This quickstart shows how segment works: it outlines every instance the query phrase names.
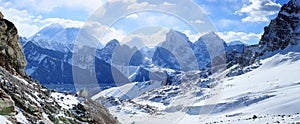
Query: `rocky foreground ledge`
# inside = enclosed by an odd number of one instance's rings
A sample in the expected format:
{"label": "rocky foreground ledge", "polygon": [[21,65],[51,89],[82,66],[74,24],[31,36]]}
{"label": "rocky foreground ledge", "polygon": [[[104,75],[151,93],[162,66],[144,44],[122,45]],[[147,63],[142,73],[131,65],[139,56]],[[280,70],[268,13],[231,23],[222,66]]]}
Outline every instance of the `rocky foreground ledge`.
{"label": "rocky foreground ledge", "polygon": [[65,93],[58,93],[50,90],[43,86],[37,81],[33,80],[27,76],[24,70],[27,63],[21,46],[18,38],[19,38],[17,29],[12,22],[4,18],[3,14],[0,11],[0,118],[1,122],[12,123],[37,123],[41,124],[64,123],[69,123],[74,124],[79,123],[112,124],[119,123],[116,118],[111,115],[108,110],[101,105],[93,101]]}

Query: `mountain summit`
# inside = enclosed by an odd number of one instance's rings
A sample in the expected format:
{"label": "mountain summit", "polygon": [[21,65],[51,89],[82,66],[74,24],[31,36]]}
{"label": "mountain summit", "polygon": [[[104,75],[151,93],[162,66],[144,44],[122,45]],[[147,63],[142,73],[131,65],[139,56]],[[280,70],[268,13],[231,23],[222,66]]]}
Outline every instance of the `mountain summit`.
{"label": "mountain summit", "polygon": [[57,51],[63,52],[67,52],[72,51],[73,45],[75,41],[80,30],[80,28],[70,27],[65,28],[65,27],[59,24],[54,23],[45,27],[41,30],[28,39],[27,41],[31,41],[40,46],[47,49]]}
{"label": "mountain summit", "polygon": [[269,26],[265,27],[264,30],[264,35],[263,33],[260,43],[259,41],[259,46],[262,52],[273,51],[279,49],[283,49],[287,47],[289,45],[293,45],[297,44],[300,38],[299,36],[300,34],[300,22],[299,24],[300,18],[300,0],[292,0],[285,4],[284,4],[279,13],[277,17],[270,22]]}

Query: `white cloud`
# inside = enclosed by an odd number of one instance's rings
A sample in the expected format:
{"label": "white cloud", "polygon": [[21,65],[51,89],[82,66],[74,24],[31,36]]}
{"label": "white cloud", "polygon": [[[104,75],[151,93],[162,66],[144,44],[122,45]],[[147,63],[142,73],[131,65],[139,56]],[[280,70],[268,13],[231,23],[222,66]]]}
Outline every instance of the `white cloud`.
{"label": "white cloud", "polygon": [[37,12],[43,13],[47,13],[52,11],[53,9],[58,8],[64,8],[81,9],[89,12],[93,12],[94,11],[104,3],[104,1],[102,0],[62,0],[25,0],[21,1],[17,0],[13,0],[12,2],[11,0],[11,7],[18,8],[23,8]]}
{"label": "white cloud", "polygon": [[12,8],[6,8],[0,7],[0,10],[4,16],[4,18],[5,18],[13,22],[17,28],[18,30],[19,35],[24,36],[29,36],[33,35],[33,32],[37,32],[39,29],[39,27],[33,24],[30,22],[36,18],[27,12],[29,11],[24,10],[20,11]]}
{"label": "white cloud", "polygon": [[5,1],[4,6],[11,6],[13,4],[10,2],[6,2]]}
{"label": "white cloud", "polygon": [[143,2],[139,3],[134,3],[127,7],[127,9],[130,9],[128,10],[133,9],[141,9],[151,6],[151,7],[155,7],[157,5],[150,4],[147,2]]}
{"label": "white cloud", "polygon": [[[67,27],[78,27],[84,24],[83,22],[70,19],[56,18],[45,18],[43,15],[47,13],[47,16],[51,16],[60,15],[56,10],[55,13],[50,13],[55,9],[59,8],[63,8],[63,10],[83,10],[90,12],[92,12],[97,9],[101,13],[100,16],[102,16],[101,24],[103,24],[97,32],[101,32],[100,33],[119,17],[123,16],[123,13],[131,13],[137,11],[133,9],[154,9],[161,10],[161,12],[155,11],[143,18],[140,14],[132,14],[126,17],[129,18],[134,18],[137,23],[132,23],[133,25],[129,25],[125,22],[124,24],[119,27],[113,28],[108,29],[106,39],[116,38],[121,39],[125,36],[124,34],[141,27],[146,26],[158,26],[162,27],[175,28],[175,30],[177,25],[179,31],[180,31],[192,28],[177,17],[178,16],[181,17],[189,22],[196,23],[204,23],[200,20],[207,21],[200,18],[203,13],[199,7],[190,7],[194,4],[188,2],[182,1],[167,1],[169,2],[160,1],[126,0],[113,0],[108,3],[111,6],[104,6],[101,11],[97,8],[106,1],[100,0],[91,0],[87,1],[83,0],[75,0],[77,1],[69,0],[33,0],[23,1],[11,0],[6,6],[0,7],[0,9],[4,15],[14,22],[19,30],[20,34],[23,36],[29,37],[45,26],[51,23],[58,23],[63,25]],[[173,14],[177,16],[174,16],[163,12],[168,12],[169,10]],[[122,28],[125,31],[120,31],[122,26],[126,28]],[[193,11],[193,14],[188,12]],[[108,42],[106,40],[102,42]]]}
{"label": "white cloud", "polygon": [[136,14],[131,14],[125,17],[128,18],[137,19],[138,17],[138,15]]}
{"label": "white cloud", "polygon": [[44,27],[48,25],[53,23],[57,23],[62,25],[66,27],[81,27],[84,23],[84,22],[67,19],[57,18],[47,18],[43,19],[42,16],[35,16],[31,15],[28,11],[24,10],[19,10],[11,8],[7,9],[2,7],[0,7],[0,11],[4,14],[4,18],[5,18],[13,22],[17,28],[20,36],[30,37],[31,36],[35,33],[37,32]]}
{"label": "white cloud", "polygon": [[194,34],[189,30],[184,30],[182,33],[186,34],[190,41],[193,42],[197,41],[201,36],[207,33],[208,32],[203,32],[195,34]]}
{"label": "white cloud", "polygon": [[236,14],[242,15],[245,14],[248,16],[244,18],[241,20],[244,22],[265,22],[269,21],[269,19],[268,17],[277,13],[281,6],[280,4],[276,3],[271,0],[250,0],[248,1],[252,4],[248,5],[244,5],[239,11],[236,11]]}
{"label": "white cloud", "polygon": [[175,6],[177,4],[173,4],[165,1],[162,5],[167,6]]}
{"label": "white cloud", "polygon": [[241,22],[240,24],[240,21],[236,20],[226,19],[223,19],[219,20],[217,24],[219,28],[220,27],[223,28],[227,28],[235,26],[236,28],[236,26],[240,26]]}
{"label": "white cloud", "polygon": [[83,29],[88,31],[91,35],[97,39],[103,44],[105,44],[111,40],[116,39],[120,41],[126,36],[124,32],[120,30],[114,29],[116,28],[106,26],[94,21],[90,21],[86,23],[85,22]]}
{"label": "white cloud", "polygon": [[221,38],[227,42],[233,41],[237,41],[250,42],[256,41],[258,42],[261,37],[262,34],[250,33],[240,32],[236,32],[230,31],[228,32],[219,32],[217,33]]}
{"label": "white cloud", "polygon": [[[169,29],[161,28],[157,31],[153,32],[155,33],[150,33],[149,30],[153,30],[149,28],[145,28],[137,31],[124,37],[124,39],[120,40],[121,42],[126,44],[129,43],[129,45],[132,45],[133,42],[143,42],[141,43],[134,43],[137,45],[145,45],[149,47],[154,47],[165,40],[167,32],[169,32]],[[135,46],[139,48],[144,47],[142,46]]]}
{"label": "white cloud", "polygon": [[45,13],[51,13],[52,9],[58,8],[82,10],[86,11],[87,13],[91,13],[99,7],[104,1],[102,0],[91,0],[87,1],[83,0],[75,0],[77,1],[69,0],[41,0],[35,1],[37,0],[23,1],[12,0],[8,2],[2,1],[0,1],[0,4],[4,5],[0,7],[0,11],[4,14],[5,18],[11,21],[15,24],[18,29],[19,35],[27,37],[31,36],[45,26],[52,23],[58,23],[63,25],[67,27],[79,27],[84,23],[79,21],[69,19],[57,18],[44,18],[40,15],[42,15]]}
{"label": "white cloud", "polygon": [[44,24],[48,24],[57,23],[62,25],[67,28],[70,27],[77,27],[79,28],[83,26],[84,22],[67,19],[57,18],[47,18],[43,20],[39,20],[38,22]]}
{"label": "white cloud", "polygon": [[118,30],[114,28],[108,28],[110,29],[106,30],[105,34],[102,39],[101,43],[104,44],[105,44],[109,41],[113,40],[114,39],[118,39],[116,40],[120,41],[126,37],[125,31],[124,33],[122,30]]}
{"label": "white cloud", "polygon": [[194,20],[196,21],[191,21],[191,23],[198,24],[203,24],[205,22],[201,20]]}

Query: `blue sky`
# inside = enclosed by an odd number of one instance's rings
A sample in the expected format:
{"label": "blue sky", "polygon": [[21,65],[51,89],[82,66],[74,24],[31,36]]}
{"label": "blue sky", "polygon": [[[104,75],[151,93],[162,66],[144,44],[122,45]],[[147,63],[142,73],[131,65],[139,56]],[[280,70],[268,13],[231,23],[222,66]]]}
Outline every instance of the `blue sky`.
{"label": "blue sky", "polygon": [[[288,2],[288,0],[194,0],[193,2],[205,11],[200,11],[192,7],[188,10],[184,10],[184,6],[192,6],[185,1],[180,3],[181,0],[156,0],[156,2],[143,0],[113,0],[113,2],[108,2],[111,8],[107,7],[100,7],[107,1],[99,0],[24,0],[20,1],[14,0],[0,0],[0,10],[4,15],[7,18],[16,24],[19,30],[21,36],[29,37],[45,26],[54,23],[59,23],[64,25],[67,27],[81,27],[94,13],[105,12],[101,22],[96,30],[106,29],[105,20],[110,21],[109,19],[118,14],[118,10],[125,11],[121,9],[135,5],[135,7],[163,8],[167,8],[176,14],[174,15],[186,16],[179,11],[181,10],[186,13],[187,23],[202,23],[202,17],[196,20],[194,17],[200,15],[203,13],[208,16],[214,26],[220,37],[227,41],[240,40],[249,44],[257,43],[260,37],[263,32],[263,28],[269,24],[270,20],[274,18],[283,4]],[[131,28],[140,26],[146,22],[145,20],[147,16],[149,22],[147,25],[164,26],[186,33],[192,40],[196,40],[201,34],[193,31],[190,29],[184,27],[187,26],[181,23],[183,22],[178,22],[170,16],[162,15],[155,13],[145,13],[141,12],[128,15],[112,27],[107,37],[114,37],[124,39],[125,35],[127,38],[129,33],[133,31]],[[160,21],[153,21],[160,24],[154,24],[151,19],[159,20]],[[174,7],[169,7],[176,4],[173,3],[179,4]],[[203,19],[205,23],[207,20]]]}

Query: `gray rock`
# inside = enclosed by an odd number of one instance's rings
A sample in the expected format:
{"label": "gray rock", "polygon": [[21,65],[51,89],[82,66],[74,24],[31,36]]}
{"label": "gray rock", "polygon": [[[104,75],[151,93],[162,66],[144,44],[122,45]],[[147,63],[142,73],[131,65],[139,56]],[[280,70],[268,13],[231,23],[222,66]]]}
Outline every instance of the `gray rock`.
{"label": "gray rock", "polygon": [[30,104],[28,108],[31,113],[38,112],[39,112],[39,108],[35,105],[31,104],[31,106]]}
{"label": "gray rock", "polygon": [[[24,55],[23,50],[18,38],[18,32],[14,24],[11,22],[5,19],[3,19],[3,15],[0,11],[0,51],[1,55],[8,58],[8,61],[4,63],[10,64],[14,69],[16,71],[21,75],[24,76],[26,76],[24,68],[26,67],[27,63],[27,62]],[[11,68],[8,68],[6,67],[7,70],[11,70]]]}
{"label": "gray rock", "polygon": [[86,98],[88,98],[88,91],[86,90],[80,90],[78,95],[81,97]]}
{"label": "gray rock", "polygon": [[3,32],[7,30],[7,26],[2,18],[0,18],[0,31]]}
{"label": "gray rock", "polygon": [[0,18],[1,20],[4,16],[0,11]]}
{"label": "gray rock", "polygon": [[0,115],[12,115],[10,114],[15,113],[15,106],[14,108],[15,104],[13,100],[12,100],[10,96],[8,96],[1,88],[0,91]]}

